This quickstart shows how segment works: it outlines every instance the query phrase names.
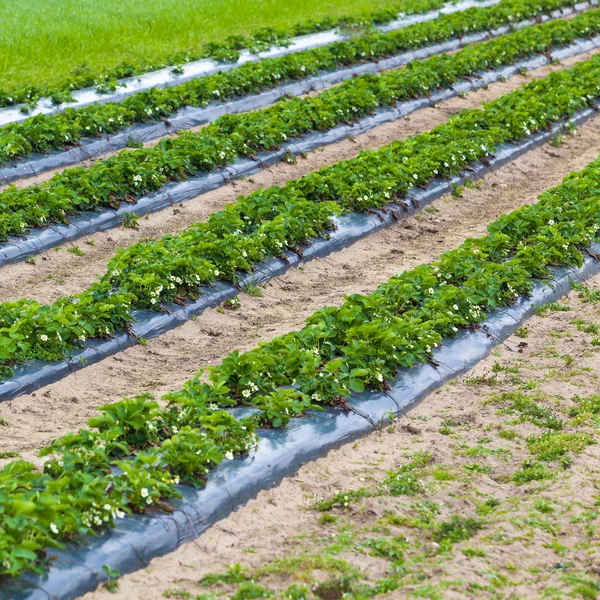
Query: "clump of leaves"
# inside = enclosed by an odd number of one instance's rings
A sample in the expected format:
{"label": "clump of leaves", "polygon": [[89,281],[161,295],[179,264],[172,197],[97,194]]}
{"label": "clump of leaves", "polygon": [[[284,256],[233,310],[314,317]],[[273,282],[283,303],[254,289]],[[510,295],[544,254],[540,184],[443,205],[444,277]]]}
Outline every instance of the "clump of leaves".
{"label": "clump of leaves", "polygon": [[551,479],[553,475],[544,464],[526,459],[522,464],[519,470],[514,475],[512,479],[518,485],[522,485],[536,481]]}
{"label": "clump of leaves", "polygon": [[135,213],[131,212],[127,212],[123,214],[122,223],[122,227],[129,229],[139,229],[139,217]]}
{"label": "clump of leaves", "polygon": [[562,429],[564,425],[564,421],[557,416],[551,408],[543,405],[537,400],[528,396],[521,392],[505,392],[491,398],[487,402],[500,405],[503,413],[517,415],[519,422],[530,422],[539,427],[547,429],[558,430]]}
{"label": "clump of leaves", "polygon": [[539,461],[549,462],[557,460],[570,452],[581,453],[588,445],[596,443],[595,439],[585,433],[559,433],[552,431],[548,431],[539,436],[530,436],[527,440],[527,444],[530,450],[536,457]]}
{"label": "clump of leaves", "polygon": [[107,580],[104,585],[109,592],[114,593],[118,590],[119,584],[118,579],[121,575],[120,570],[114,569],[107,565],[103,565],[102,569],[107,576]]}
{"label": "clump of leaves", "polygon": [[484,526],[484,522],[480,519],[469,517],[463,517],[453,514],[450,520],[438,523],[433,532],[432,536],[433,540],[440,544],[441,549],[448,549],[453,545],[471,538],[479,532]]}

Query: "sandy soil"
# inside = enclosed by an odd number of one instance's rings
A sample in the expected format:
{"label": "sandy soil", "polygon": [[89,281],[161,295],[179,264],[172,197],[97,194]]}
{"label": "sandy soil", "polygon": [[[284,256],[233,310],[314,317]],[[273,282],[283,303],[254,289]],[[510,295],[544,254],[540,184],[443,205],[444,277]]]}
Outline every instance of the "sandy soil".
{"label": "sandy soil", "polygon": [[[195,541],[166,556],[152,561],[146,569],[123,577],[113,595],[101,590],[84,596],[85,600],[184,598],[254,598],[303,585],[307,596],[333,600],[379,584],[393,598],[596,598],[600,590],[600,563],[597,555],[599,458],[598,433],[600,395],[588,412],[575,413],[593,393],[598,394],[600,277],[590,282],[596,302],[583,301],[591,296],[572,292],[562,307],[531,319],[526,327],[465,376],[447,385],[391,426],[307,464],[276,487],[264,492]],[[414,458],[426,452],[423,466],[413,468],[407,493],[394,495],[382,484],[390,471],[394,477]],[[325,512],[315,511],[315,501],[332,498],[340,492],[350,496]],[[544,476],[525,482],[524,460],[536,464]],[[209,572],[227,574],[217,584],[201,578]],[[243,568],[234,584],[228,566],[238,564]],[[546,440],[546,457],[532,442]],[[362,496],[354,499],[350,490],[363,490]]]}
{"label": "sandy soil", "polygon": [[[66,244],[59,249],[53,249],[36,257],[36,264],[18,263],[0,269],[0,302],[27,297],[43,302],[50,302],[61,296],[79,292],[105,271],[107,257],[112,256],[118,247],[125,247],[138,240],[148,238],[158,239],[168,233],[179,232],[195,222],[206,220],[210,214],[221,209],[241,194],[245,195],[258,188],[279,185],[317,169],[356,156],[360,150],[377,148],[396,140],[428,130],[446,121],[449,116],[465,108],[477,107],[483,102],[490,101],[521,86],[528,79],[519,76],[491,85],[488,89],[476,91],[463,98],[455,98],[440,104],[438,108],[427,109],[416,112],[409,119],[387,124],[356,137],[309,154],[306,159],[299,159],[296,165],[280,164],[272,167],[251,178],[231,184],[141,220],[139,231],[120,228],[94,234]],[[566,60],[562,65],[549,66],[530,72],[531,77],[539,78],[547,76],[550,72],[589,58],[596,52]],[[84,256],[78,256],[69,252],[76,245],[84,252]]]}

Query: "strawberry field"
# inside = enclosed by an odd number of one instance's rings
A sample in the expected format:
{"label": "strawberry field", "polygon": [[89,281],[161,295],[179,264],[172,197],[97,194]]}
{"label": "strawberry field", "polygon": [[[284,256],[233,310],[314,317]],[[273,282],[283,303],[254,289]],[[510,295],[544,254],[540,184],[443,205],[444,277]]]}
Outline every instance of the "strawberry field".
{"label": "strawberry field", "polygon": [[[288,570],[250,572],[235,551],[199,560],[196,588],[168,586],[186,579],[170,557],[219,534],[219,522],[273,485],[287,486],[297,472],[336,448],[370,435],[398,435],[397,419],[438,418],[433,396],[503,347],[522,354],[536,338],[514,345],[532,315],[560,314],[561,298],[572,289],[594,307],[600,262],[600,9],[595,1],[547,0],[428,1],[326,3],[313,13],[263,4],[242,24],[244,12],[209,16],[205,36],[165,34],[193,3],[167,15],[157,0],[147,6],[152,36],[105,53],[87,46],[86,68],[74,68],[57,47],[54,67],[41,77],[36,55],[58,27],[51,24],[28,55],[14,41],[12,65],[0,85],[0,599],[103,597],[110,592],[149,598],[595,597],[600,584],[592,567],[594,530],[576,531],[573,551],[555,540],[556,557],[521,566],[486,586],[466,568],[466,582],[435,579],[441,568],[492,525],[495,505],[483,510],[465,489],[453,489],[453,500],[423,499],[419,518],[405,517],[413,508],[396,504],[440,485],[435,453],[394,452],[386,475],[375,487],[329,488],[309,502],[324,527],[339,521],[340,544],[306,565],[307,548],[290,551]],[[549,419],[547,392],[527,396],[541,386],[542,374],[498,393],[528,395],[504,414],[535,424],[541,431],[515,433],[532,452],[515,473],[488,480],[543,496],[572,464],[564,457],[593,451],[599,339],[592,337],[577,355],[553,353],[578,373],[577,391],[557,383],[557,414]],[[126,2],[119,25],[105,6],[98,14],[98,32],[120,31],[136,13]],[[462,553],[476,571],[509,569],[497,554]],[[365,538],[359,521],[373,503],[385,506],[386,520],[371,525],[378,538]],[[460,448],[455,424],[441,427],[438,447]],[[563,574],[545,589],[536,575],[559,561]],[[599,326],[576,315],[571,325],[593,337]],[[473,403],[468,392],[446,406],[451,411]],[[543,530],[558,536],[571,511]],[[431,543],[438,563],[416,552]],[[562,433],[562,401],[569,410],[568,433]],[[353,564],[352,552],[382,560]],[[89,19],[92,8],[82,5],[74,21]],[[594,487],[593,467],[578,485]],[[337,462],[332,477],[345,481],[347,473]],[[508,463],[523,452],[499,449]],[[60,33],[74,45],[77,33],[67,28]],[[553,344],[539,332],[542,355]],[[349,559],[348,567],[332,567],[338,555]],[[256,507],[265,523],[276,513]],[[276,546],[265,529],[264,547]]]}

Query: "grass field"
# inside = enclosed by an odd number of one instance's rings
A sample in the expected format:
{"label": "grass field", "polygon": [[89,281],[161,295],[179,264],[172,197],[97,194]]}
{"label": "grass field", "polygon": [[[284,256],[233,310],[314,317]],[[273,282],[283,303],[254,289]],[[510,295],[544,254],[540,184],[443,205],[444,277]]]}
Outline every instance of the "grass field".
{"label": "grass field", "polygon": [[160,60],[172,53],[196,48],[206,41],[220,41],[232,34],[249,34],[262,27],[288,27],[300,22],[332,16],[354,15],[400,4],[398,0],[304,0],[302,10],[293,2],[282,3],[277,0],[179,0],[175,3],[164,0],[105,0],[101,2],[97,0],[4,0],[0,5],[0,80],[3,87],[9,88],[22,84],[50,85],[61,82],[72,71],[83,65],[96,69],[111,68],[121,63],[143,60]]}

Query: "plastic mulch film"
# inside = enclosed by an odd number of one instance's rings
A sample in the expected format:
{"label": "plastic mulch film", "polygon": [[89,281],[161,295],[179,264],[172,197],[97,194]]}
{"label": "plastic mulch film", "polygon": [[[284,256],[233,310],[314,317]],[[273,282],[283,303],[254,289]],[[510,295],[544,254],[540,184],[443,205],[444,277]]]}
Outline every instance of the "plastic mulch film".
{"label": "plastic mulch film", "polygon": [[258,94],[234,99],[228,102],[214,102],[204,107],[187,107],[180,110],[166,121],[135,124],[118,133],[97,138],[85,139],[77,146],[64,151],[56,151],[45,154],[35,154],[23,160],[5,163],[0,169],[0,183],[7,184],[22,178],[31,177],[47,171],[75,165],[90,158],[96,158],[127,147],[130,139],[144,143],[168,134],[192,128],[212,121],[225,114],[236,114],[266,107],[285,97],[293,97],[324,89],[345,80],[368,73],[375,73],[399,67],[415,60],[424,59],[434,55],[456,50],[470,44],[503,35],[514,29],[518,29],[538,23],[570,16],[598,4],[598,0],[591,1],[557,10],[536,20],[530,19],[519,22],[510,28],[506,26],[489,31],[478,33],[404,53],[385,59],[325,73],[299,81],[290,82]]}
{"label": "plastic mulch film", "polygon": [[[452,191],[454,185],[463,185],[466,179],[475,180],[513,160],[550,140],[569,124],[578,126],[596,115],[600,105],[597,101],[595,109],[589,108],[581,111],[568,121],[557,123],[547,131],[531,135],[519,144],[507,144],[499,147],[487,166],[479,162],[462,176],[456,176],[448,180],[435,180],[425,189],[413,188],[406,201],[400,205],[392,204],[375,214],[350,213],[336,220],[337,229],[333,231],[328,239],[318,238],[302,249],[302,256],[287,251],[285,260],[274,258],[261,264],[254,273],[243,275],[238,283],[242,287],[251,283],[260,284],[284,273],[291,267],[296,267],[306,261],[330,255],[381,229],[392,225],[396,219],[418,212],[437,198]],[[68,359],[55,362],[34,361],[15,367],[13,377],[0,383],[0,401],[6,401],[36,390],[59,380],[73,372],[100,361],[136,344],[135,337],[154,338],[180,325],[210,307],[214,307],[239,294],[239,287],[226,282],[218,282],[202,289],[199,298],[183,307],[173,304],[164,306],[165,312],[132,311],[136,321],[132,328],[135,338],[122,331],[110,339],[91,339]]]}
{"label": "plastic mulch film", "polygon": [[[38,114],[51,114],[60,112],[67,108],[76,108],[96,103],[117,102],[137,92],[157,87],[170,87],[189,80],[219,72],[224,72],[249,62],[256,62],[264,58],[273,58],[350,39],[348,35],[333,30],[293,38],[288,46],[276,46],[265,51],[253,54],[247,50],[242,51],[238,60],[234,62],[224,63],[208,59],[199,60],[182,65],[182,74],[173,74],[173,66],[152,72],[120,80],[118,89],[114,92],[101,93],[92,88],[72,92],[75,101],[56,106],[50,99],[41,99],[37,107],[28,114],[24,114],[19,107],[11,107],[0,109],[0,127],[12,122],[19,122]],[[497,4],[502,0],[464,0],[456,3],[449,3],[441,9],[422,14],[403,17],[378,28],[383,33],[434,19],[444,14],[459,12],[474,7],[489,7]]]}
{"label": "plastic mulch film", "polygon": [[220,187],[233,179],[250,175],[279,162],[288,154],[299,155],[365,132],[384,123],[398,120],[415,111],[519,73],[521,69],[535,69],[548,64],[555,59],[561,60],[600,47],[600,35],[590,40],[580,40],[567,47],[553,51],[548,56],[540,55],[497,70],[480,73],[480,77],[458,82],[450,88],[436,92],[430,96],[399,103],[396,107],[379,111],[351,125],[343,125],[324,132],[315,132],[285,144],[278,150],[257,155],[258,161],[243,157],[230,166],[197,176],[182,182],[170,184],[158,191],[140,198],[135,204],[125,203],[117,210],[107,209],[85,212],[71,218],[69,225],[57,224],[43,228],[33,229],[24,237],[12,236],[6,243],[0,243],[0,266],[24,260],[28,257],[87,235],[117,227],[123,220],[125,214],[130,212],[140,216],[159,211]]}
{"label": "plastic mulch film", "polygon": [[[106,577],[101,566],[107,565],[123,574],[146,567],[152,558],[171,552],[184,543],[195,539],[213,524],[241,506],[261,491],[279,483],[284,477],[294,474],[306,462],[322,456],[333,449],[367,434],[373,430],[371,422],[361,416],[329,408],[322,412],[310,412],[306,417],[294,419],[283,429],[260,430],[258,449],[247,457],[240,457],[219,466],[209,475],[206,487],[199,490],[186,486],[179,486],[184,499],[173,503],[175,510],[172,514],[155,513],[124,518],[115,528],[96,537],[85,537],[62,551],[51,551],[56,558],[46,577],[24,576],[18,579],[4,582],[0,591],[0,600],[46,600],[50,598],[70,600],[96,588]],[[554,269],[554,279],[537,284],[529,298],[523,298],[515,305],[492,313],[478,331],[461,330],[455,338],[445,340],[441,348],[433,351],[440,368],[427,364],[401,370],[393,382],[391,391],[356,394],[351,397],[350,404],[369,416],[372,422],[385,424],[391,415],[402,414],[427,395],[453,378],[464,373],[488,355],[496,344],[508,337],[543,304],[555,301],[570,290],[572,280],[582,281],[600,272],[600,264],[588,256],[581,269]],[[600,243],[591,247],[596,252],[600,252]]]}

